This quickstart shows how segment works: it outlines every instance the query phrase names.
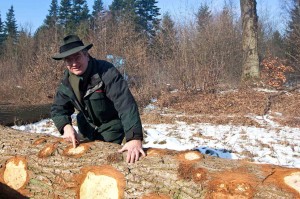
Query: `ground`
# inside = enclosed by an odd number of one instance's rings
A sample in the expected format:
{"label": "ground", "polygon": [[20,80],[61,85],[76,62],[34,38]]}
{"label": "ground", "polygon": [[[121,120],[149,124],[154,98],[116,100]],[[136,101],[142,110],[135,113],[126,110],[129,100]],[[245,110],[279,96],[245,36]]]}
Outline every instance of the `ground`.
{"label": "ground", "polygon": [[[143,121],[147,123],[153,123],[172,122],[176,116],[176,113],[181,114],[185,114],[187,117],[182,116],[181,120],[189,123],[198,122],[207,122],[217,124],[253,125],[256,126],[260,126],[260,124],[249,116],[253,115],[258,116],[270,115],[278,122],[283,125],[287,125],[291,127],[300,127],[300,100],[300,91],[296,89],[292,90],[292,91],[256,89],[247,89],[245,90],[230,90],[211,94],[195,93],[197,94],[181,92],[178,91],[165,93],[152,104],[157,107],[154,111],[150,111],[146,114],[143,114]],[[161,113],[175,113],[175,114],[165,114],[164,117]]]}
{"label": "ground", "polygon": [[143,110],[142,119],[145,132],[145,147],[167,148],[178,150],[195,149],[207,154],[214,156],[231,159],[246,159],[253,162],[273,164],[290,167],[300,167],[300,131],[299,127],[300,123],[299,111],[300,95],[299,91],[295,89],[289,91],[285,91],[258,89],[250,89],[242,91],[233,90],[210,94],[189,94],[176,91],[168,93],[155,100]]}
{"label": "ground", "polygon": [[[199,150],[201,153],[228,159],[245,159],[253,162],[262,163],[273,164],[287,167],[300,168],[300,141],[299,114],[300,92],[296,89],[285,90],[247,89],[240,90],[228,90],[210,94],[181,92],[176,90],[164,93],[157,99],[152,99],[151,103],[145,107],[140,109],[144,133],[144,148],[160,148],[176,150]],[[25,131],[50,134],[56,136],[60,136],[50,119],[47,119],[31,125],[13,127]],[[76,120],[74,124],[76,128]]]}

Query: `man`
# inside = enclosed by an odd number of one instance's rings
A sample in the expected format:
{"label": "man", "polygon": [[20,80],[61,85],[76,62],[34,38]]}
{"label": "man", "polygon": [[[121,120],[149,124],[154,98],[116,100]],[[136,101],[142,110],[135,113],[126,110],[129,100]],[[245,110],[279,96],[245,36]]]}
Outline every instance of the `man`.
{"label": "man", "polygon": [[78,136],[71,123],[71,116],[74,112],[74,108],[78,109],[77,119],[78,129],[83,135],[91,140],[99,140],[121,144],[124,137],[126,138],[126,143],[118,152],[128,151],[126,162],[132,163],[138,160],[141,154],[145,156],[142,146],[142,142],[143,136],[142,131],[142,127],[137,105],[130,91],[126,82],[116,68],[110,63],[103,60],[98,60],[90,56],[88,51],[94,44],[85,45],[77,35],[70,35],[63,38],[63,43],[60,47],[60,52],[52,57],[54,60],[63,60],[67,69],[64,74],[62,81],[58,88],[51,110],[51,116],[57,128],[66,140],[72,142],[74,148],[79,142]]}

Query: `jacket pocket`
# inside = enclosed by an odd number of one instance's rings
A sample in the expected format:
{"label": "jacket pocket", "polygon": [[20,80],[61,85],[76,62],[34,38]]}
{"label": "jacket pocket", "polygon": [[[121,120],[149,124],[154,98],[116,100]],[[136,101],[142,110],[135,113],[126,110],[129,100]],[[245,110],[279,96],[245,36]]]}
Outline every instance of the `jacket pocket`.
{"label": "jacket pocket", "polygon": [[89,97],[90,105],[91,106],[90,109],[98,121],[99,120],[100,123],[105,123],[113,119],[117,118],[117,112],[114,107],[113,102],[106,97],[105,93],[100,91],[96,91]]}

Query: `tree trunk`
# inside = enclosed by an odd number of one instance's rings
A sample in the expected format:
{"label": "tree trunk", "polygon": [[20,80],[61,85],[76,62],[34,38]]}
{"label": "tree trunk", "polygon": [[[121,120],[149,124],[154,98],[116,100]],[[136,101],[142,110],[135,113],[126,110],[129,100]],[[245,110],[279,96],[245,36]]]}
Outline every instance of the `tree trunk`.
{"label": "tree trunk", "polygon": [[124,160],[125,154],[116,153],[120,146],[115,144],[102,142],[90,142],[82,143],[75,149],[59,138],[38,134],[26,133],[0,126],[0,150],[1,154],[0,161],[0,198],[102,198],[158,198],[162,199],[166,198],[228,198],[232,199],[251,198],[300,198],[300,169],[285,168],[272,165],[255,164],[246,161],[222,159],[203,155],[196,151],[175,151],[159,149],[146,149],[147,156],[134,164],[127,164]]}
{"label": "tree trunk", "polygon": [[258,46],[258,42],[257,23],[258,19],[256,9],[256,0],[240,0],[241,14],[242,18],[243,34],[242,49],[243,47],[243,68],[242,79],[245,80],[255,78],[259,78],[259,67]]}

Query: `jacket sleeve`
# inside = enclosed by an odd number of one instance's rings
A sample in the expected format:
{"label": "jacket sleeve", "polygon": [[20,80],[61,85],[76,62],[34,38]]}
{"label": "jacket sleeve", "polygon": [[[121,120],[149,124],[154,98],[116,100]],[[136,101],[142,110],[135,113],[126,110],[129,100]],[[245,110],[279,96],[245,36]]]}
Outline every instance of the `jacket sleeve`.
{"label": "jacket sleeve", "polygon": [[54,102],[51,107],[51,117],[53,121],[59,132],[63,135],[63,129],[66,124],[71,124],[71,116],[74,112],[74,107],[69,98],[60,91],[60,89],[58,89],[58,90],[55,97]]}
{"label": "jacket sleeve", "polygon": [[117,69],[109,62],[105,62],[104,67],[101,67],[102,71],[102,79],[105,85],[106,93],[107,97],[113,102],[116,109],[121,120],[125,133],[126,141],[135,140],[143,140],[142,126],[140,117],[137,104],[131,92],[130,91],[126,81],[125,81],[123,77]]}

